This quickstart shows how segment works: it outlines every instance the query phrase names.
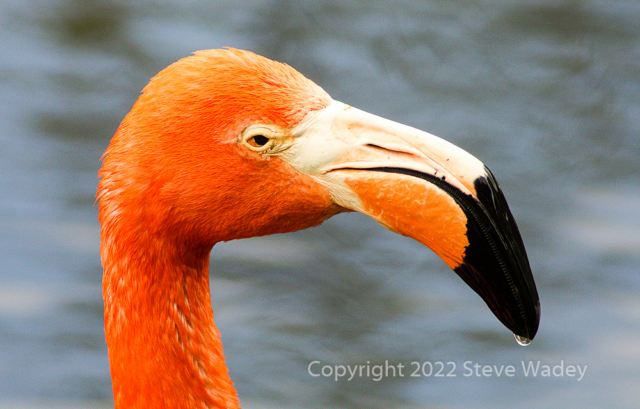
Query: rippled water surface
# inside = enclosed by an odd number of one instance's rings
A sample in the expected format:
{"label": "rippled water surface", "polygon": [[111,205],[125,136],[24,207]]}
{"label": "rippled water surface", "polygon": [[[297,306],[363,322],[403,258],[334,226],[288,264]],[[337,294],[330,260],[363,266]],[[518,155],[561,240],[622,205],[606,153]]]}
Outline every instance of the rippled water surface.
{"label": "rippled water surface", "polygon": [[[444,137],[482,159],[497,176],[523,233],[543,304],[540,331],[530,347],[520,348],[477,296],[432,253],[415,242],[390,233],[362,215],[339,215],[315,230],[220,244],[212,252],[211,281],[213,307],[231,371],[244,407],[402,408],[407,407],[632,408],[640,401],[640,23],[640,4],[636,1],[177,1],[49,1],[4,1],[0,6],[0,389],[0,408],[113,407],[103,324],[97,212],[94,197],[100,155],[147,80],[165,66],[195,50],[228,46],[250,50],[293,66],[327,90],[335,99]],[[315,360],[331,365],[405,364],[405,376],[355,377],[351,380],[310,376],[306,367]],[[441,363],[449,376],[409,376],[417,366]],[[525,374],[522,364],[549,367],[549,376]],[[497,370],[513,365],[513,377]],[[586,369],[581,380],[576,372],[569,367]]]}

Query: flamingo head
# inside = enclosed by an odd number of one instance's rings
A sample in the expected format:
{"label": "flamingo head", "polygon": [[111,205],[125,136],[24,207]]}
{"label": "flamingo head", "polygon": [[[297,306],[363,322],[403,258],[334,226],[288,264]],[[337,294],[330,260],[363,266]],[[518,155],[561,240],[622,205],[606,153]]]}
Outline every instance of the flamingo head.
{"label": "flamingo head", "polygon": [[523,340],[531,340],[537,331],[540,311],[538,295],[519,231],[493,175],[479,160],[456,146],[427,133],[377,117],[332,99],[326,92],[292,68],[245,51],[229,49],[201,51],[166,68],[152,79],[118,130],[104,156],[99,189],[100,217],[104,231],[118,228],[117,220],[127,219],[128,232],[120,232],[133,240],[159,240],[176,243],[186,253],[193,249],[208,251],[215,242],[292,231],[314,226],[342,211],[357,211],[372,217],[386,228],[415,239],[432,249],[484,300],[499,320]]}

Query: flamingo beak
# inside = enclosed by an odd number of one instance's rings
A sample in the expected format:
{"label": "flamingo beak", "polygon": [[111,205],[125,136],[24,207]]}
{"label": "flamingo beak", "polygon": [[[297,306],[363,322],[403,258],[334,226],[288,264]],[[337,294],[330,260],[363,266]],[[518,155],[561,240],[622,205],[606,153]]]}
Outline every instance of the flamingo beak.
{"label": "flamingo beak", "polygon": [[328,107],[308,114],[293,131],[296,141],[285,158],[296,169],[312,176],[329,190],[333,201],[344,208],[368,215],[390,230],[417,240],[431,249],[449,265],[485,302],[498,319],[514,333],[519,343],[528,344],[537,332],[540,314],[539,297],[521,236],[501,190],[491,172],[477,159],[463,150],[433,135],[373,115],[333,100]]}

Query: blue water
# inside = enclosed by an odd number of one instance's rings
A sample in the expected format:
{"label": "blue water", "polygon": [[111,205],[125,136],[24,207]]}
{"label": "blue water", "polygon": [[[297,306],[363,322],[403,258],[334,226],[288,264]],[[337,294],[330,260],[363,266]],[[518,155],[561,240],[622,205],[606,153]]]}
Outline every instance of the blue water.
{"label": "blue water", "polygon": [[[100,408],[113,406],[102,317],[99,235],[94,197],[100,155],[147,80],[165,66],[195,50],[228,46],[248,49],[293,66],[327,90],[337,100],[444,137],[480,158],[497,175],[523,234],[542,300],[542,322],[532,346],[520,347],[475,294],[435,256],[416,242],[390,233],[362,215],[340,215],[314,230],[221,244],[213,249],[211,272],[212,302],[232,375],[244,408],[289,407],[355,408],[638,407],[640,355],[640,3],[633,1],[320,1],[58,1],[8,1],[0,5],[0,341],[0,408]],[[405,376],[355,377],[351,380],[311,376],[306,368],[314,360],[324,365],[405,365]],[[443,368],[450,376],[427,376],[430,365]],[[523,366],[540,363],[541,371],[526,377]],[[569,367],[586,369],[581,381]],[[512,365],[513,377],[497,371]],[[418,365],[427,371],[409,376]]]}

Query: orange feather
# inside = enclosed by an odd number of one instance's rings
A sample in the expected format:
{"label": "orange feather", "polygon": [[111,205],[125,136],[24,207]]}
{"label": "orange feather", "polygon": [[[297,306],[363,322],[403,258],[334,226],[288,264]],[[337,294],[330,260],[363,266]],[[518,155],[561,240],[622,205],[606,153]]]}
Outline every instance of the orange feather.
{"label": "orange feather", "polygon": [[209,292],[208,263],[211,246],[219,241],[297,230],[317,225],[342,209],[333,205],[326,189],[281,161],[240,149],[237,143],[238,135],[250,123],[262,120],[288,129],[310,111],[324,108],[331,99],[322,89],[286,65],[273,62],[248,52],[236,50],[212,50],[199,52],[170,66],[153,78],[118,129],[103,157],[98,189],[99,215],[102,231],[101,251],[104,268],[105,325],[116,406],[129,408],[190,407],[237,407],[238,401],[227,372],[219,335],[213,321]]}

